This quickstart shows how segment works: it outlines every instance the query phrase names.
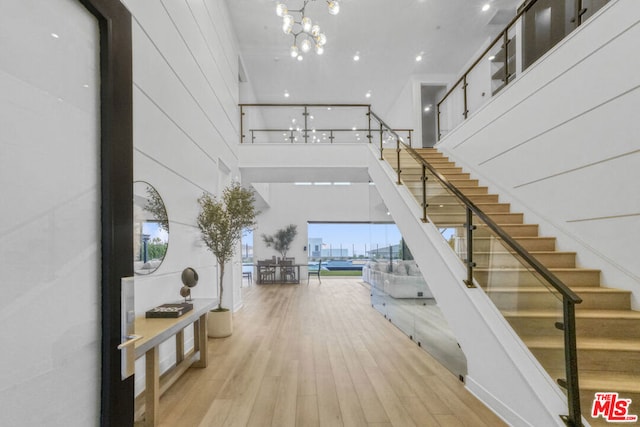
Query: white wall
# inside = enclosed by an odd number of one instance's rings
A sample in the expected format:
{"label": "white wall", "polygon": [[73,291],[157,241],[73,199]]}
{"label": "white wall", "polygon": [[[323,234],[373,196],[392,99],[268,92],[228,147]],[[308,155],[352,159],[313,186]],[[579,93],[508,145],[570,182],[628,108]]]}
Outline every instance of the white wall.
{"label": "white wall", "polygon": [[99,31],[96,19],[77,0],[53,0],[44,2],[5,0],[0,7],[0,192],[3,198],[0,213],[0,337],[0,426],[98,426],[100,409],[100,274],[101,268],[100,235]]}
{"label": "white wall", "polygon": [[[134,179],[150,182],[158,191],[165,203],[169,219],[170,234],[167,255],[161,266],[152,275],[135,277],[135,301],[137,315],[158,304],[180,300],[179,291],[182,285],[180,276],[183,268],[192,267],[199,273],[199,283],[192,291],[192,297],[217,297],[218,270],[213,256],[200,241],[196,221],[199,208],[196,200],[204,191],[219,195],[224,186],[237,176],[237,144],[239,136],[237,41],[229,22],[226,4],[221,0],[158,1],[124,0],[133,16],[134,147]],[[239,270],[225,269],[225,306],[236,308],[241,304],[239,289],[241,276]],[[161,371],[169,368],[176,360],[169,341],[160,353]],[[137,364],[136,387],[138,393],[143,386],[143,359]]]}
{"label": "white wall", "polygon": [[541,224],[541,234],[557,236],[559,249],[577,251],[579,266],[602,269],[602,284],[634,291],[633,306],[640,309],[640,264],[636,261],[640,248],[640,201],[637,184],[640,178],[640,122],[637,116],[640,106],[640,56],[636,54],[640,31],[640,2],[632,0],[613,1],[548,53],[462,125],[445,137],[437,146],[501,195],[501,199],[512,203],[513,210],[524,212],[526,221]]}

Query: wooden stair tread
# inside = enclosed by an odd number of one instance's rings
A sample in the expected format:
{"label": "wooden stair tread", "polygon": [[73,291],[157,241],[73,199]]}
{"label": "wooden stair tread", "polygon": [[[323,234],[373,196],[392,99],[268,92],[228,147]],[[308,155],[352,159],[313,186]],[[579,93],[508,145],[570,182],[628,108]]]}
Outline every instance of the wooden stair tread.
{"label": "wooden stair tread", "polygon": [[[600,310],[586,309],[584,310],[576,311],[576,318],[613,319],[640,320],[640,311],[628,310]],[[531,310],[506,311],[502,311],[504,316],[521,317],[558,318],[559,314],[561,317],[561,312],[553,310]]]}
{"label": "wooden stair tread", "polygon": [[[496,293],[501,292],[505,293],[512,292],[516,292],[524,294],[531,293],[550,292],[550,290],[546,288],[528,287],[495,287],[486,291],[487,293],[492,292]],[[616,293],[629,294],[631,291],[616,288],[600,287],[574,287],[576,286],[570,288],[579,295],[582,293],[602,293],[600,294]]]}
{"label": "wooden stair tread", "polygon": [[[502,267],[495,267],[491,268],[483,267],[475,267],[473,271],[488,272],[525,272],[530,271],[526,268]],[[552,272],[599,272],[602,270],[585,268],[557,267],[552,267],[547,269]]]}
{"label": "wooden stair tread", "polygon": [[[640,352],[640,339],[626,338],[583,337],[577,337],[576,342],[578,349],[585,350],[606,350],[627,351]],[[563,336],[554,337],[552,336],[529,336],[522,339],[529,348],[555,348],[559,349],[564,347]]]}
{"label": "wooden stair tread", "polygon": [[[554,240],[556,239],[556,237],[550,236],[520,236],[516,237],[513,237],[515,241],[524,240],[531,240],[535,239]],[[495,240],[493,239],[501,240],[503,240],[498,237],[490,236],[474,236],[474,240]]]}
{"label": "wooden stair tread", "polygon": [[579,384],[581,389],[597,391],[611,391],[640,393],[640,374],[636,374],[624,372],[605,372],[603,373],[595,371],[584,371],[579,373]]}
{"label": "wooden stair tread", "polygon": [[[576,255],[576,252],[566,251],[527,251],[532,255],[555,255],[553,254],[562,255]],[[512,254],[515,252],[505,251],[493,251],[489,252],[485,251],[474,251],[474,254],[484,255],[487,254],[501,255],[502,254]]]}

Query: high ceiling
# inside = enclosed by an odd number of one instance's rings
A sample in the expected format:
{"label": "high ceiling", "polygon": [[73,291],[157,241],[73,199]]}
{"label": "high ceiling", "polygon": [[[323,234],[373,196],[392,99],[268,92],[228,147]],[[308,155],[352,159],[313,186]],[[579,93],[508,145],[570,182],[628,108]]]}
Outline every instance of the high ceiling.
{"label": "high ceiling", "polygon": [[[328,13],[325,0],[311,0],[305,12],[313,21],[320,24],[328,39],[324,54],[318,57],[313,51],[306,54],[302,62],[290,57],[289,50],[294,38],[281,32],[282,19],[275,14],[276,0],[226,0],[238,38],[246,76],[254,89],[257,102],[264,103],[281,102],[304,103],[371,103],[374,110],[382,114],[388,111],[404,86],[412,75],[452,75],[456,77],[484,44],[507,25],[521,0],[341,0],[340,14],[333,16]],[[300,9],[303,0],[282,0],[290,9]],[[418,63],[415,58],[422,51],[423,59]],[[359,51],[360,60],[356,62],[352,57]],[[488,11],[481,10],[487,2],[490,6]],[[290,97],[284,98],[284,91],[289,91]],[[364,96],[370,90],[371,98]]]}

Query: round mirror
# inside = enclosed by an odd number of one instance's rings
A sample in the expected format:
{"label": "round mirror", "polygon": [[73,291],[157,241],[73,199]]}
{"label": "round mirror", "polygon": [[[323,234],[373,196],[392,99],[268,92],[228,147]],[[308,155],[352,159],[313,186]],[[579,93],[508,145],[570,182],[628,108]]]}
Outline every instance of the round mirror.
{"label": "round mirror", "polygon": [[168,218],[165,206],[157,190],[147,182],[137,180],[134,185],[134,274],[146,275],[155,271],[161,264],[166,254],[169,237],[169,227]]}

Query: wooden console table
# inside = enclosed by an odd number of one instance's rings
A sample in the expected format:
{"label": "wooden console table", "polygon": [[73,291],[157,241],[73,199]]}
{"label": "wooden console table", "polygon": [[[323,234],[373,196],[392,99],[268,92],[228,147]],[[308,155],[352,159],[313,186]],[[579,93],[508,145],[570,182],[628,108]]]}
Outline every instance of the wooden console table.
{"label": "wooden console table", "polygon": [[[147,318],[143,316],[135,318],[135,334],[143,337],[135,342],[135,359],[145,356],[145,363],[144,426],[157,426],[160,395],[167,389],[190,367],[205,368],[208,362],[207,355],[207,328],[206,316],[208,311],[215,307],[216,299],[194,299],[192,302],[194,306],[192,310],[178,318]],[[160,377],[159,366],[159,345],[173,336],[176,336],[176,366]],[[184,329],[191,325],[194,329],[194,349],[186,355],[184,351]]]}

